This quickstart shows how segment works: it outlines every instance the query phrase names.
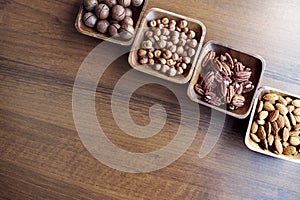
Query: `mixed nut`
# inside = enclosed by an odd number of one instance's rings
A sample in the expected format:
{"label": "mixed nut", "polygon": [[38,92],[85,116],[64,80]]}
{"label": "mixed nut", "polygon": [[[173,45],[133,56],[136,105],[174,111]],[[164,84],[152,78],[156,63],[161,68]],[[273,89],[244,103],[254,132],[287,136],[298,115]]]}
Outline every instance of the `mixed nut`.
{"label": "mixed nut", "polygon": [[250,136],[253,141],[259,144],[262,149],[268,150],[276,154],[293,155],[297,155],[298,152],[300,152],[300,99],[296,99],[288,96],[285,97],[279,94],[273,93],[268,93],[263,95],[261,99],[258,103],[255,117],[250,130]]}
{"label": "mixed nut", "polygon": [[196,53],[196,49],[198,46],[198,42],[196,38],[196,32],[189,28],[189,23],[185,20],[180,20],[178,21],[164,17],[165,18],[151,20],[148,22],[149,28],[148,27],[144,34],[144,39],[137,53],[139,63],[143,65],[149,65],[155,70],[172,77],[176,76],[181,75],[185,76],[189,71],[193,62]]}
{"label": "mixed nut", "polygon": [[138,12],[137,7],[139,7],[143,4],[144,0],[83,0],[83,4],[85,12],[82,19],[83,22],[87,27],[94,28],[100,33],[105,34],[116,37],[122,36],[120,37],[127,40],[132,38],[135,32],[134,25],[134,21],[132,17],[134,12]]}
{"label": "mixed nut", "polygon": [[244,106],[245,98],[243,94],[247,93],[253,90],[255,85],[250,81],[252,73],[252,69],[243,65],[243,63],[234,58],[228,53],[220,55],[216,55],[215,51],[209,51],[205,56],[201,64],[202,70],[201,74],[199,76],[198,82],[194,86],[195,92],[199,95],[198,99],[203,100],[208,103],[217,106],[228,105],[229,109],[234,110],[240,108]]}

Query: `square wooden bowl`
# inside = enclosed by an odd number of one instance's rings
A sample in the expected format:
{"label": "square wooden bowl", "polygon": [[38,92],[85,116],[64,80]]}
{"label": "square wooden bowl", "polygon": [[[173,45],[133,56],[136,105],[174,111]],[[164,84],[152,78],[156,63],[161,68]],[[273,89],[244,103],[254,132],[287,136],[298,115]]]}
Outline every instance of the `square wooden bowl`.
{"label": "square wooden bowl", "polygon": [[[265,66],[266,65],[264,59],[260,56],[245,52],[221,43],[216,41],[208,41],[202,49],[201,54],[194,73],[189,85],[187,93],[190,99],[198,103],[209,107],[217,110],[233,117],[241,119],[246,118],[249,114],[254,101],[254,95],[257,90],[260,83]],[[198,98],[198,94],[195,93],[194,88],[195,84],[197,84],[198,78],[202,71],[202,62],[206,54],[211,50],[216,52],[216,56],[217,55],[223,54],[227,52],[234,58],[236,58],[246,66],[252,69],[252,75],[250,79],[253,83],[254,87],[255,87],[251,92],[244,94],[245,100],[245,105],[241,108],[234,110],[227,109],[227,106],[223,106],[219,107],[208,103]]]}
{"label": "square wooden bowl", "polygon": [[97,32],[94,28],[90,28],[86,26],[82,20],[84,13],[84,9],[83,4],[81,5],[75,22],[75,26],[78,32],[79,32],[85,35],[108,41],[114,43],[122,45],[127,46],[131,45],[134,39],[135,35],[140,23],[142,17],[146,9],[147,4],[149,0],[144,0],[143,4],[137,8],[133,8],[133,14],[132,18],[134,22],[135,33],[133,37],[134,38],[132,38],[128,40],[123,39],[120,37],[112,37],[108,34],[104,34]]}
{"label": "square wooden bowl", "polygon": [[[148,74],[179,84],[184,84],[188,82],[191,78],[203,43],[206,32],[206,28],[204,24],[197,20],[181,15],[168,11],[157,8],[153,8],[147,11],[141,22],[140,27],[136,35],[128,60],[129,64],[135,69]],[[150,20],[163,18],[164,17],[168,17],[166,18],[177,20],[175,21],[184,20],[188,21],[188,28],[196,32],[196,36],[195,38],[199,45],[195,48],[196,52],[193,59],[192,58],[192,62],[189,72],[184,75],[172,77],[162,73],[155,70],[149,65],[141,65],[138,60],[137,52],[141,44],[144,40],[144,35],[148,28],[148,23]]]}
{"label": "square wooden bowl", "polygon": [[300,153],[294,156],[280,155],[273,153],[272,152],[268,150],[264,150],[256,143],[250,138],[251,127],[255,116],[256,116],[257,112],[257,107],[259,100],[261,100],[264,95],[268,93],[275,93],[280,95],[284,97],[288,96],[295,99],[296,98],[300,99],[300,96],[293,95],[283,91],[269,87],[263,87],[258,90],[258,92],[255,98],[253,109],[251,113],[249,123],[245,137],[244,141],[247,147],[251,150],[259,153],[278,158],[290,161],[297,163],[300,163]]}

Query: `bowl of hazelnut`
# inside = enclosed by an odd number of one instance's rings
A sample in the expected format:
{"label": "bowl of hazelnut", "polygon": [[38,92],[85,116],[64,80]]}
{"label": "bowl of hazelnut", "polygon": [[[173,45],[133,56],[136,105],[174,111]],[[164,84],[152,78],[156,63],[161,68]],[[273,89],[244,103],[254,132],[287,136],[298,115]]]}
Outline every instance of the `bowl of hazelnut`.
{"label": "bowl of hazelnut", "polygon": [[80,33],[100,39],[127,46],[132,44],[135,34],[135,30],[139,25],[142,16],[146,8],[148,0],[84,0],[80,8],[76,19],[75,26]]}
{"label": "bowl of hazelnut", "polygon": [[135,69],[148,74],[179,84],[184,84],[188,82],[192,76],[204,39],[206,32],[206,28],[204,24],[198,20],[158,8],[152,8],[144,15],[132,46],[128,59],[129,64]]}

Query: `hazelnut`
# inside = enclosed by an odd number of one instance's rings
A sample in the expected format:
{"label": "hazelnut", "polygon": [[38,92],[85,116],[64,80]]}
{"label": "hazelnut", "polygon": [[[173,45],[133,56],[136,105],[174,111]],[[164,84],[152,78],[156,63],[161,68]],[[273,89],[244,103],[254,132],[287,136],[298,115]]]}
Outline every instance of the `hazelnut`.
{"label": "hazelnut", "polygon": [[143,65],[148,63],[148,58],[147,57],[143,57],[139,59],[139,63]]}
{"label": "hazelnut", "polygon": [[128,17],[132,17],[132,10],[129,8],[125,8],[125,16]]}
{"label": "hazelnut", "polygon": [[153,45],[153,43],[149,40],[145,41],[143,41],[142,46],[143,48],[147,49],[151,49]]}
{"label": "hazelnut", "polygon": [[122,22],[122,26],[124,24],[132,25],[133,27],[134,24],[133,19],[130,17],[125,17]]}
{"label": "hazelnut", "polygon": [[97,21],[97,17],[91,12],[88,12],[84,14],[83,19],[84,24],[89,27],[92,28],[96,25]]}
{"label": "hazelnut", "polygon": [[174,77],[175,76],[177,72],[175,68],[173,67],[169,69],[169,73],[167,74],[171,77]]}
{"label": "hazelnut", "polygon": [[166,37],[168,36],[160,35],[159,39],[160,37],[160,40],[167,40],[168,38]]}
{"label": "hazelnut", "polygon": [[175,65],[177,63],[171,59],[168,59],[167,61],[167,65],[170,66],[170,67]]}
{"label": "hazelnut", "polygon": [[177,23],[176,20],[172,19],[171,21],[170,19],[169,26],[174,26],[175,27]]}
{"label": "hazelnut", "polygon": [[131,0],[131,4],[135,7],[138,7],[142,5],[143,4],[143,0]]}
{"label": "hazelnut", "polygon": [[187,57],[188,55],[187,51],[185,51],[181,54],[183,57]]}
{"label": "hazelnut", "polygon": [[154,57],[154,56],[153,52],[148,52],[148,58],[153,59]]}
{"label": "hazelnut", "polygon": [[161,64],[155,64],[154,69],[158,71],[161,70],[162,66]]}
{"label": "hazelnut", "polygon": [[164,28],[165,26],[163,24],[159,24],[156,26],[160,29]]}
{"label": "hazelnut", "polygon": [[196,39],[192,39],[188,44],[190,47],[195,48],[198,44],[197,40]]}
{"label": "hazelnut", "polygon": [[193,48],[189,48],[188,51],[188,56],[193,57],[195,54],[195,50]]}
{"label": "hazelnut", "polygon": [[172,48],[170,47],[174,46],[172,42],[171,41],[167,41],[166,48]]}
{"label": "hazelnut", "polygon": [[112,7],[116,5],[117,4],[117,0],[104,0],[104,2],[107,6]]}
{"label": "hazelnut", "polygon": [[154,52],[154,56],[157,58],[159,58],[161,55],[161,51],[159,50],[155,50]]}
{"label": "hazelnut", "polygon": [[100,5],[96,6],[95,10],[96,16],[100,19],[104,19],[108,18],[109,14],[110,11],[108,6],[105,4],[98,4]]}
{"label": "hazelnut", "polygon": [[118,2],[121,6],[125,7],[129,7],[131,3],[131,0],[118,0]]}
{"label": "hazelnut", "polygon": [[164,19],[163,17],[161,21],[163,25],[165,25],[169,24],[169,19],[165,17]]}
{"label": "hazelnut", "polygon": [[115,37],[119,36],[120,25],[118,24],[114,24],[110,25],[108,30],[110,35]]}
{"label": "hazelnut", "polygon": [[160,58],[159,61],[162,65],[165,65],[166,63],[166,59],[162,58]]}
{"label": "hazelnut", "polygon": [[188,33],[189,29],[188,27],[184,27],[183,29],[182,27],[182,30],[185,34]]}
{"label": "hazelnut", "polygon": [[156,27],[157,23],[156,20],[150,20],[149,22],[149,26],[152,27]]}
{"label": "hazelnut", "polygon": [[154,37],[154,42],[153,43],[160,40],[160,39],[157,35],[154,35],[153,39]]}
{"label": "hazelnut", "polygon": [[170,59],[172,56],[172,52],[169,50],[167,50],[163,53],[163,57],[166,59]]}
{"label": "hazelnut", "polygon": [[174,45],[178,44],[179,40],[179,38],[177,37],[172,36],[171,40]]}
{"label": "hazelnut", "polygon": [[153,37],[154,33],[151,31],[146,31],[145,35],[148,39],[149,38]]}
{"label": "hazelnut", "polygon": [[161,19],[157,19],[156,21],[157,25],[162,24],[161,21]]}
{"label": "hazelnut", "polygon": [[172,31],[171,35],[174,37],[175,37],[179,38],[180,34],[178,31]]}
{"label": "hazelnut", "polygon": [[174,45],[173,45],[168,49],[173,53],[175,53],[177,51],[177,47]]}
{"label": "hazelnut", "polygon": [[175,28],[176,31],[181,32],[181,27],[180,29],[177,25]]}
{"label": "hazelnut", "polygon": [[167,42],[164,40],[159,40],[158,43],[159,48],[161,49],[165,48]]}
{"label": "hazelnut", "polygon": [[182,63],[181,66],[183,70],[187,69],[187,64],[186,63]]}
{"label": "hazelnut", "polygon": [[134,29],[132,25],[127,24],[123,24],[120,29],[120,36],[124,39],[131,39],[133,37],[134,33]]}
{"label": "hazelnut", "polygon": [[138,56],[143,57],[145,57],[147,54],[147,50],[143,49],[139,49],[138,52]]}
{"label": "hazelnut", "polygon": [[176,30],[176,26],[174,25],[170,25],[169,28],[170,31],[175,31]]}
{"label": "hazelnut", "polygon": [[195,31],[191,30],[189,30],[187,34],[188,38],[192,39],[195,38],[196,34]]}
{"label": "hazelnut", "polygon": [[109,23],[107,20],[99,20],[97,23],[97,29],[99,32],[104,34],[105,33],[106,33],[110,24]]}
{"label": "hazelnut", "polygon": [[186,27],[187,27],[188,23],[186,20],[180,20],[179,25],[178,23],[178,27],[182,29]]}
{"label": "hazelnut", "polygon": [[149,59],[149,61],[148,61],[150,65],[154,65],[155,64],[155,60],[153,59]]}
{"label": "hazelnut", "polygon": [[111,17],[116,20],[118,21],[122,21],[125,17],[125,11],[124,7],[123,7],[120,5],[115,5],[112,9]]}
{"label": "hazelnut", "polygon": [[98,1],[96,0],[84,0],[83,2],[84,6],[87,11],[93,11],[98,4]]}
{"label": "hazelnut", "polygon": [[182,38],[181,38],[178,43],[179,46],[185,46],[186,44],[186,40]]}
{"label": "hazelnut", "polygon": [[171,33],[170,32],[167,28],[163,28],[161,31],[161,34],[167,36]]}
{"label": "hazelnut", "polygon": [[187,64],[190,64],[191,62],[191,58],[189,57],[183,57],[183,62]]}
{"label": "hazelnut", "polygon": [[179,59],[179,55],[177,53],[173,53],[172,58],[174,61],[178,61]]}
{"label": "hazelnut", "polygon": [[181,46],[177,47],[176,53],[180,55],[183,54],[184,50],[185,49]]}
{"label": "hazelnut", "polygon": [[161,35],[161,30],[157,28],[154,30],[154,35],[159,36]]}
{"label": "hazelnut", "polygon": [[182,68],[183,67],[178,67],[176,71],[177,76],[178,75],[182,75],[184,71]]}
{"label": "hazelnut", "polygon": [[163,73],[167,73],[169,71],[170,67],[167,65],[163,65],[161,69],[162,74]]}
{"label": "hazelnut", "polygon": [[180,33],[180,38],[185,39],[187,39],[187,35],[183,32]]}

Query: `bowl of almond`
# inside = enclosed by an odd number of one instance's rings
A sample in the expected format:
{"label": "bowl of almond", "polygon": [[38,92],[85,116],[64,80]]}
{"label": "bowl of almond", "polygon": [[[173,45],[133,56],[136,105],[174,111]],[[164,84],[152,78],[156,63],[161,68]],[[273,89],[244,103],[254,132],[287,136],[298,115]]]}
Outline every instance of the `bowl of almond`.
{"label": "bowl of almond", "polygon": [[300,97],[269,87],[261,87],[258,91],[254,104],[245,138],[245,143],[248,148],[254,151],[271,156],[298,163],[300,163]]}

